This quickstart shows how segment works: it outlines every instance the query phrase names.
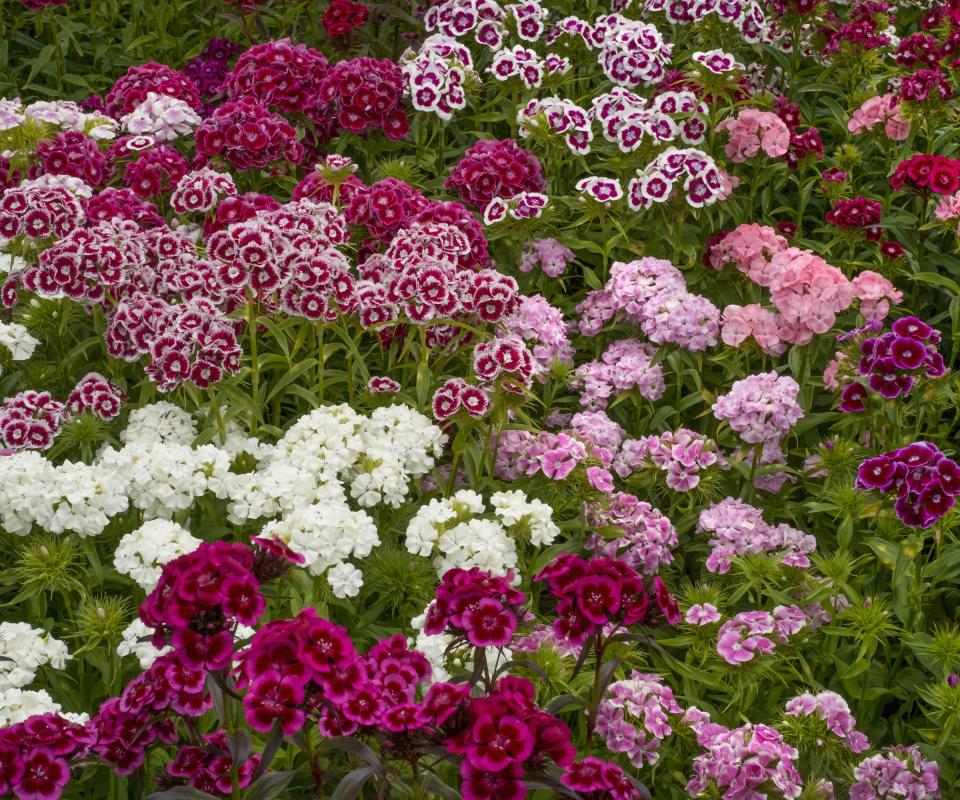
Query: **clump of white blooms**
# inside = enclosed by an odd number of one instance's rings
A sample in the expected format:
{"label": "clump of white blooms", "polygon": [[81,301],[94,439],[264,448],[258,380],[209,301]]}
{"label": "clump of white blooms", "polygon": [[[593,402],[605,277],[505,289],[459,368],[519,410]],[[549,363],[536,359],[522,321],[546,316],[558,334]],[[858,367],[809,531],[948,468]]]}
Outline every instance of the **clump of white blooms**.
{"label": "clump of white blooms", "polygon": [[42,690],[36,691],[11,688],[6,690],[0,690],[0,728],[20,723],[33,716],[49,713],[56,713],[68,720],[77,724],[85,724],[89,719],[89,714],[65,713],[61,711],[61,706],[53,700],[47,692]]}
{"label": "clump of white blooms", "polygon": [[517,566],[516,539],[529,539],[536,547],[552,543],[560,531],[553,522],[551,508],[537,500],[529,501],[521,491],[499,492],[491,500],[494,507],[493,519],[489,517],[483,498],[472,490],[460,490],[448,499],[438,498],[421,507],[409,523],[406,532],[405,546],[409,552],[422,556],[433,556],[439,575],[454,567],[468,568],[477,567],[496,575],[504,575]]}
{"label": "clump of white blooms", "polygon": [[126,429],[120,433],[120,439],[126,445],[149,445],[155,443],[190,445],[197,436],[197,429],[195,421],[189,412],[169,402],[161,401],[156,403],[132,410],[129,415]]}
{"label": "clump of white blooms", "polygon": [[138,659],[141,669],[147,670],[158,657],[172,651],[172,647],[166,646],[160,650],[151,643],[150,638],[155,630],[136,618],[123,630],[122,641],[118,644],[116,652],[120,656],[133,655]]}
{"label": "clump of white blooms", "polygon": [[21,361],[30,359],[39,342],[36,338],[32,336],[24,325],[17,323],[5,323],[0,320],[0,348],[5,348],[13,361]]}
{"label": "clump of white blooms", "polygon": [[164,565],[182,555],[192,552],[201,544],[201,540],[194,537],[185,529],[176,523],[161,519],[147,521],[135,530],[123,536],[118,544],[114,554],[114,564],[117,571],[130,577],[149,594],[155,588],[161,576]]}
{"label": "clump of white blooms", "polygon": [[15,688],[24,687],[33,681],[39,668],[48,665],[56,669],[63,669],[70,657],[66,645],[43,630],[34,628],[26,623],[2,622],[0,626],[0,692]]}
{"label": "clump of white blooms", "polygon": [[23,106],[19,98],[12,99],[0,98],[0,131],[10,130],[24,125],[29,120],[34,123],[44,123],[57,126],[64,130],[73,130],[82,132],[95,139],[108,140],[115,138],[117,126],[116,122],[102,114],[95,112],[84,112],[76,102],[62,100],[50,101],[39,101]]}
{"label": "clump of white blooms", "polygon": [[179,137],[189,135],[201,122],[200,116],[184,101],[171,96],[149,92],[145,100],[132,111],[121,119],[121,124],[128,133],[135,135],[153,135],[158,141],[165,142],[172,141]]}

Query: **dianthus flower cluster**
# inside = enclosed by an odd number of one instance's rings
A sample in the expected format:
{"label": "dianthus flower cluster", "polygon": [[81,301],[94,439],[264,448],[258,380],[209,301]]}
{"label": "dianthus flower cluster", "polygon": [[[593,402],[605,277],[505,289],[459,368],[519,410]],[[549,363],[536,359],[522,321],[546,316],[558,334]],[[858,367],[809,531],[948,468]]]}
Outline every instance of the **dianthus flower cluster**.
{"label": "dianthus flower cluster", "polygon": [[960,188],[960,161],[940,155],[918,154],[898,164],[890,179],[890,185],[895,189],[900,189],[906,186],[915,191],[926,194],[931,192],[942,195],[954,195]]}
{"label": "dianthus flower cluster", "polygon": [[118,543],[114,552],[114,564],[118,572],[129,576],[147,593],[153,592],[159,581],[165,565],[169,562],[195,550],[200,546],[201,540],[194,537],[184,528],[173,522],[161,519],[147,521],[138,528],[123,536]]}
{"label": "dianthus flower cluster", "polygon": [[639,768],[657,763],[659,756],[658,750],[663,741],[674,732],[669,715],[683,715],[683,710],[676,700],[670,687],[664,684],[660,675],[639,673],[634,671],[629,679],[615,682],[608,687],[597,709],[596,733],[605,740],[608,749],[613,753],[626,755],[632,765]]}
{"label": "dianthus flower cluster", "polygon": [[631,262],[615,262],[610,269],[610,277],[603,289],[589,292],[576,309],[581,316],[579,323],[581,332],[586,335],[596,335],[604,323],[619,318],[640,328],[656,344],[673,343],[691,350],[702,350],[717,343],[720,311],[706,298],[690,293],[681,272],[668,261],[647,257]]}
{"label": "dianthus flower cluster", "polygon": [[70,758],[87,750],[93,739],[86,728],[55,713],[41,712],[0,730],[0,792],[24,800],[55,800],[60,797],[70,778]]}
{"label": "dianthus flower cluster", "polygon": [[475,647],[504,647],[509,644],[517,627],[525,595],[511,585],[513,576],[509,571],[505,577],[497,577],[474,567],[468,570],[453,568],[445,571],[437,588],[435,599],[427,611],[424,632],[430,636],[445,633],[466,641]]}
{"label": "dianthus flower cluster", "polygon": [[393,61],[362,57],[357,59],[339,61],[329,69],[320,83],[318,97],[322,102],[330,104],[340,126],[346,131],[361,133],[369,127],[380,127],[388,138],[394,140],[404,139],[409,130],[409,122],[403,107],[404,79],[400,67]]}
{"label": "dianthus flower cluster", "polygon": [[566,58],[550,52],[543,59],[533,50],[516,44],[513,48],[503,48],[494,53],[491,64],[486,71],[500,81],[505,81],[518,75],[526,89],[535,89],[540,87],[546,75],[563,74],[570,70],[571,62]]}
{"label": "dianthus flower cluster", "polygon": [[533,579],[545,582],[557,602],[553,630],[558,638],[576,644],[581,644],[598,632],[606,632],[641,623],[651,623],[660,615],[670,624],[676,624],[680,619],[680,612],[674,599],[659,576],[655,576],[650,584],[645,584],[642,576],[621,560],[596,556],[587,560],[569,551],[558,556]]}
{"label": "dianthus flower cluster", "polygon": [[261,760],[260,754],[249,754],[235,767],[227,732],[222,729],[202,735],[202,745],[179,745],[173,760],[166,764],[165,769],[173,784],[173,792],[180,785],[179,780],[185,781],[185,786],[213,796],[228,796],[233,790],[235,776],[237,788],[244,789],[252,783]]}
{"label": "dianthus flower cluster", "polygon": [[584,155],[590,151],[593,134],[591,118],[588,112],[571,101],[557,97],[548,97],[532,100],[518,112],[517,120],[521,137],[530,139],[543,125],[550,134],[564,137],[564,141],[571,152],[578,155]]}
{"label": "dianthus flower cluster", "polygon": [[6,188],[0,196],[0,247],[5,247],[11,240],[21,237],[34,240],[40,240],[55,236],[61,239],[84,223],[83,208],[78,198],[64,186],[41,178],[24,182],[15,187]]}
{"label": "dianthus flower cluster", "polygon": [[222,87],[229,101],[251,100],[259,103],[272,111],[284,114],[306,113],[310,118],[319,114],[318,98],[322,81],[327,71],[328,63],[323,54],[302,44],[292,44],[289,39],[281,39],[254,45],[241,55],[224,79]]}
{"label": "dianthus flower cluster", "polygon": [[673,551],[678,545],[677,532],[671,521],[656,508],[630,494],[614,491],[605,502],[589,504],[587,508],[587,518],[590,525],[597,527],[613,526],[622,530],[623,535],[609,540],[596,535],[587,541],[588,548],[606,557],[618,559],[641,574],[652,575],[673,561]]}
{"label": "dianthus flower cluster", "polygon": [[580,794],[579,796],[593,800],[606,800],[611,797],[620,800],[640,800],[644,795],[636,784],[632,782],[620,766],[611,762],[605,762],[593,756],[588,756],[579,761],[575,762],[569,766],[561,779],[564,785]]}
{"label": "dianthus flower cluster", "polygon": [[879,227],[882,213],[882,205],[879,201],[871,200],[862,196],[851,198],[842,198],[835,201],[832,207],[825,215],[826,222],[844,230],[862,230],[867,240],[878,241],[883,237],[883,230]]}
{"label": "dianthus flower cluster", "polygon": [[729,664],[737,666],[750,661],[760,655],[769,655],[775,651],[777,644],[786,645],[789,641],[790,637],[797,634],[808,625],[809,620],[804,611],[795,605],[789,606],[777,606],[772,613],[763,610],[741,612],[722,624],[719,629],[716,649],[718,654]]}
{"label": "dianthus flower cluster", "polygon": [[734,432],[745,442],[759,444],[782,439],[804,414],[797,401],[800,387],[794,379],[788,376],[780,376],[774,371],[749,376],[735,382],[728,393],[719,396],[711,408],[717,420],[727,421]]}
{"label": "dianthus flower cluster", "polygon": [[493,198],[509,199],[523,192],[543,192],[546,188],[542,167],[535,155],[520,147],[513,139],[499,140],[481,140],[467,148],[462,159],[458,162],[445,182],[444,187],[458,194],[463,203],[479,209],[485,208]]}
{"label": "dianthus flower cluster", "polygon": [[160,227],[164,225],[164,220],[155,204],[138,196],[129,188],[116,189],[108,187],[83,202],[85,217],[91,225],[116,218],[135,222],[139,226],[144,229]]}
{"label": "dianthus flower cluster", "polygon": [[533,367],[532,376],[544,381],[555,365],[573,366],[574,350],[569,340],[566,323],[560,309],[553,306],[541,295],[537,294],[530,296],[521,296],[514,311],[502,319],[503,324],[510,333],[520,337],[527,342],[533,357]]}
{"label": "dianthus flower cluster", "polygon": [[666,73],[674,46],[666,41],[655,26],[635,20],[628,19],[618,14],[611,14],[597,19],[592,38],[600,43],[599,62],[606,76],[616,84],[631,88],[643,85],[648,87],[659,83]]}
{"label": "dianthus flower cluster", "polygon": [[775,158],[785,155],[790,147],[790,129],[776,114],[748,108],[743,110],[735,117],[729,117],[716,124],[716,130],[728,133],[729,137],[725,152],[735,163],[742,163],[755,157],[762,150],[768,157]]}
{"label": "dianthus flower cluster", "polygon": [[586,410],[605,409],[610,398],[634,389],[645,399],[656,401],[663,395],[665,388],[663,369],[661,365],[652,363],[657,351],[653,346],[635,339],[620,339],[608,346],[598,361],[587,362],[575,370],[575,380],[571,382],[571,388],[579,390],[581,403]]}
{"label": "dianthus flower cluster", "polygon": [[225,103],[217,108],[196,130],[196,143],[198,156],[204,163],[219,156],[236,169],[260,168],[283,161],[299,163],[303,155],[303,145],[297,140],[294,128],[282,117],[269,111],[265,105],[253,99],[245,98]]}
{"label": "dianthus flower cluster", "polygon": [[753,44],[769,38],[769,26],[760,3],[753,0],[683,0],[645,0],[644,7],[646,11],[662,11],[669,23],[686,25],[699,23],[713,15],[720,21],[735,27],[744,41]]}
{"label": "dianthus flower cluster", "polygon": [[738,347],[751,338],[764,353],[771,355],[781,355],[786,350],[787,344],[781,341],[778,315],[758,304],[749,304],[745,306],[729,305],[723,309],[721,321],[721,338],[724,343],[732,347]]}
{"label": "dianthus flower cluster", "polygon": [[237,192],[232,176],[207,168],[186,173],[178,182],[170,198],[171,208],[179,214],[202,213],[214,210],[225,197],[235,196]]}
{"label": "dianthus flower cluster", "polygon": [[678,149],[670,147],[644,168],[637,170],[636,176],[629,181],[627,194],[630,207],[636,211],[649,207],[655,203],[665,203],[674,195],[676,184],[681,182],[687,204],[694,208],[708,206],[728,197],[733,187],[730,178],[719,169],[712,157],[697,148]]}
{"label": "dianthus flower cluster", "polygon": [[169,142],[192,133],[201,122],[201,118],[191,106],[178,98],[149,92],[145,100],[132,111],[121,119],[122,126],[130,134],[137,136],[151,136],[160,142]]}
{"label": "dianthus flower cluster", "polygon": [[117,416],[126,400],[126,394],[118,387],[99,373],[89,373],[80,380],[68,397],[66,404],[66,411],[73,416],[88,410],[93,414],[103,420],[110,420]]}
{"label": "dianthus flower cluster", "polygon": [[265,607],[265,600],[260,590],[260,583],[253,573],[254,563],[253,551],[243,545],[220,542],[203,542],[193,551],[177,558],[167,564],[155,588],[139,608],[140,621],[154,629],[153,643],[157,648],[170,643],[185,666],[198,670],[220,670],[229,667],[233,654],[235,624],[255,625]]}
{"label": "dianthus flower cluster", "polygon": [[953,89],[947,74],[939,68],[921,69],[903,78],[900,86],[899,97],[902,102],[921,103],[932,101],[936,104],[941,103],[952,97]]}
{"label": "dianthus flower cluster", "polygon": [[229,64],[233,57],[243,52],[243,47],[226,39],[215,38],[209,40],[201,53],[187,62],[183,68],[184,75],[196,85],[202,99],[209,102],[212,98],[221,92],[224,80],[230,69]]}
{"label": "dianthus flower cluster", "polygon": [[54,400],[50,393],[28,390],[6,398],[0,406],[0,442],[6,448],[17,450],[23,449],[44,450],[51,446],[67,414],[64,404]]}
{"label": "dianthus flower cluster", "polygon": [[667,486],[674,491],[689,491],[699,485],[701,472],[717,464],[724,465],[726,461],[719,452],[716,443],[705,436],[686,428],[681,428],[674,432],[667,432],[624,441],[613,463],[615,470],[623,479],[647,465],[651,465],[664,472]]}
{"label": "dianthus flower cluster", "polygon": [[167,145],[160,145],[144,150],[124,165],[122,183],[141,199],[147,199],[169,193],[189,169],[189,165],[178,151]]}
{"label": "dianthus flower cluster", "polygon": [[815,716],[822,720],[827,730],[838,737],[851,752],[858,753],[867,750],[869,745],[866,735],[856,729],[856,722],[845,699],[833,691],[824,691],[816,695],[806,693],[795,697],[786,702],[785,713],[787,717],[808,717]]}
{"label": "dianthus flower cluster", "polygon": [[24,622],[1,622],[0,627],[0,692],[5,692],[12,688],[21,688],[33,682],[39,669],[47,665],[55,669],[63,669],[70,658],[66,644],[55,638],[48,632],[35,628]]}
{"label": "dianthus flower cluster", "polygon": [[859,489],[880,491],[884,493],[895,492],[898,497],[893,508],[901,522],[910,527],[928,528],[947,514],[953,507],[960,492],[960,466],[941,452],[934,444],[927,442],[916,442],[905,447],[866,459],[859,467],[856,484]]}
{"label": "dianthus flower cluster", "polygon": [[872,129],[881,124],[888,139],[899,141],[906,139],[910,131],[911,123],[900,115],[898,98],[891,94],[885,94],[872,97],[865,101],[852,115],[847,125],[849,131],[855,135]]}
{"label": "dianthus flower cluster", "polygon": [[69,130],[57,133],[52,139],[43,139],[37,145],[35,154],[39,162],[39,174],[68,175],[81,179],[92,186],[100,186],[110,178],[110,165],[95,140],[78,131]]}
{"label": "dianthus flower cluster", "polygon": [[574,260],[574,253],[556,239],[546,238],[529,240],[524,244],[518,269],[522,272],[529,272],[537,267],[548,277],[555,278],[564,273],[568,264]]}
{"label": "dianthus flower cluster", "polygon": [[[706,126],[704,115],[709,107],[691,91],[663,91],[649,101],[621,87],[615,87],[612,91],[593,98],[591,116],[600,123],[605,138],[619,147],[623,153],[634,152],[650,139],[656,143],[673,141],[679,138],[687,145],[698,145],[704,141]],[[672,115],[680,115],[676,121]]]}
{"label": "dianthus flower cluster", "polygon": [[105,110],[112,117],[117,120],[133,112],[142,103],[147,100],[150,93],[172,97],[183,101],[195,111],[200,112],[203,107],[196,85],[183,74],[165,65],[151,62],[129,68],[125,75],[118,79],[104,97]]}
{"label": "dianthus flower cluster", "polygon": [[322,22],[328,37],[334,38],[344,36],[353,30],[364,26],[369,16],[369,9],[362,3],[351,0],[332,0],[322,16]]}
{"label": "dianthus flower cluster", "polygon": [[713,503],[701,512],[697,527],[698,532],[712,534],[709,542],[711,552],[706,561],[707,571],[724,574],[729,571],[734,557],[759,553],[771,553],[784,565],[799,568],[810,568],[809,554],[815,551],[817,543],[814,537],[785,524],[771,525],[763,520],[761,510],[735,498],[728,497],[717,503]]}
{"label": "dianthus flower cluster", "polygon": [[523,394],[530,386],[534,368],[534,358],[521,337],[513,334],[499,336],[491,340],[478,343],[474,348],[473,357],[473,369],[476,376],[485,383],[496,383],[496,387],[515,394]]}
{"label": "dianthus flower cluster", "polygon": [[947,368],[937,347],[941,339],[939,332],[917,318],[911,316],[897,319],[890,330],[878,336],[867,336],[859,342],[860,357],[856,367],[856,375],[866,379],[866,385],[854,379],[845,385],[840,395],[840,409],[846,413],[859,413],[865,411],[869,394],[867,387],[885,399],[895,399],[910,392],[917,380],[923,377],[938,378],[946,374]]}
{"label": "dianthus flower cluster", "polygon": [[495,0],[442,0],[426,10],[423,19],[426,30],[431,32],[437,30],[447,37],[460,38],[473,31],[475,41],[493,50],[500,49],[506,29],[503,23],[505,15],[503,10]]}
{"label": "dianthus flower cluster", "polygon": [[854,782],[850,789],[850,800],[894,800],[899,797],[908,797],[914,800],[934,800],[941,797],[939,782],[940,771],[937,762],[925,759],[916,745],[910,746],[898,745],[884,749],[883,753],[866,758],[854,768]]}
{"label": "dianthus flower cluster", "polygon": [[588,450],[583,441],[565,433],[554,434],[546,431],[536,434],[520,430],[509,430],[502,433],[496,453],[496,475],[507,480],[515,480],[522,475],[531,476],[541,473],[552,480],[563,480],[580,464],[588,459]]}
{"label": "dianthus flower cluster", "polygon": [[473,385],[460,378],[453,378],[447,380],[433,395],[431,405],[434,418],[439,422],[444,422],[455,416],[462,409],[471,417],[477,418],[484,417],[491,405],[491,400],[487,392],[483,387]]}
{"label": "dianthus flower cluster", "polygon": [[30,359],[39,343],[38,339],[31,335],[26,327],[19,323],[8,323],[0,321],[0,349],[0,365],[5,365],[6,360],[15,361],[22,361]]}
{"label": "dianthus flower cluster", "polygon": [[474,75],[473,60],[469,49],[453,38],[440,34],[433,34],[425,40],[418,51],[408,51],[402,55],[400,61],[406,83],[405,92],[409,95],[413,107],[418,111],[435,113],[440,119],[449,120],[455,110],[462,110],[466,105],[465,83],[468,76]]}

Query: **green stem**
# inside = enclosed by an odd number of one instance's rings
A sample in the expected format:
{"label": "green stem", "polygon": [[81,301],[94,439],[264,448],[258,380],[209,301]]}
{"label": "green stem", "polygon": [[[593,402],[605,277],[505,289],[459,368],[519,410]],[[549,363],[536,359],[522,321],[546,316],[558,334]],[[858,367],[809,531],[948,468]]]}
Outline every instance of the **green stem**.
{"label": "green stem", "polygon": [[259,398],[259,372],[256,306],[251,292],[248,288],[247,295],[247,323],[250,340],[251,396],[251,433],[256,433],[260,417]]}

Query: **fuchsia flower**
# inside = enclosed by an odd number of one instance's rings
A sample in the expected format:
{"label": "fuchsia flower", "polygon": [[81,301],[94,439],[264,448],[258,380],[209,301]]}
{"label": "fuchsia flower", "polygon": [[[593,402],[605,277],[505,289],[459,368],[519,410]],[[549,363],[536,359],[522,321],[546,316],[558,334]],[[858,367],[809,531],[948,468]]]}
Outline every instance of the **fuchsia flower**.
{"label": "fuchsia flower", "polygon": [[95,415],[104,420],[114,419],[119,413],[122,406],[127,400],[125,393],[111,382],[98,373],[89,373],[79,382],[67,399],[66,407],[70,414],[78,414],[88,409]]}
{"label": "fuchsia flower", "polygon": [[323,25],[328,37],[334,38],[344,36],[352,30],[362,27],[366,24],[369,14],[369,10],[364,4],[350,0],[332,0],[322,17]]}
{"label": "fuchsia flower", "polygon": [[105,96],[104,100],[106,113],[118,120],[134,111],[136,107],[147,99],[147,95],[151,92],[176,98],[185,102],[196,111],[200,112],[203,108],[196,85],[181,73],[167,66],[151,62],[129,68],[126,74],[117,80]]}
{"label": "fuchsia flower", "polygon": [[29,390],[5,399],[0,407],[0,442],[7,448],[14,450],[28,449],[45,450],[51,446],[67,416],[65,405],[54,400],[48,392],[38,392]]}
{"label": "fuchsia flower", "polygon": [[436,591],[436,596],[428,611],[424,631],[431,635],[445,632],[461,638],[478,647],[505,647],[509,644],[517,627],[519,608],[526,599],[524,594],[511,586],[512,572],[504,577],[495,577],[475,567],[468,570],[454,568],[445,572]]}
{"label": "fuchsia flower", "polygon": [[734,383],[729,393],[720,395],[712,407],[714,415],[718,420],[727,421],[732,429],[743,441],[756,444],[781,439],[804,414],[798,403],[799,386],[793,378],[777,375],[774,371],[746,377]]}
{"label": "fuchsia flower", "polygon": [[379,127],[389,139],[396,140],[403,139],[409,131],[409,122],[403,107],[403,77],[399,66],[393,61],[363,57],[338,62],[327,71],[320,84],[318,97],[324,103],[330,104],[340,126],[345,130],[356,133],[364,132],[368,126]]}
{"label": "fuchsia flower", "polygon": [[465,151],[463,158],[456,165],[444,184],[446,188],[457,193],[464,204],[482,210],[495,198],[510,199],[524,192],[543,192],[546,188],[542,167],[536,156],[521,147],[512,139],[477,141]]}

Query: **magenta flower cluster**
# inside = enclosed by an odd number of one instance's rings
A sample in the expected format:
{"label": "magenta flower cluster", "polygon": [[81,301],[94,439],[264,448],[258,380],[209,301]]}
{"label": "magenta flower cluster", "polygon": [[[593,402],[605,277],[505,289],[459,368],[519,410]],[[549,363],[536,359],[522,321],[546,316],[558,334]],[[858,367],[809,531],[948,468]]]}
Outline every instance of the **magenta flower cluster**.
{"label": "magenta flower cluster", "polygon": [[464,204],[482,210],[495,198],[509,199],[523,192],[543,192],[547,189],[542,167],[536,156],[521,147],[512,139],[499,140],[481,140],[467,148],[462,159],[455,166],[443,186],[456,193]]}

